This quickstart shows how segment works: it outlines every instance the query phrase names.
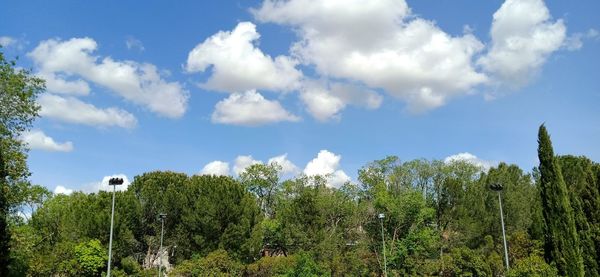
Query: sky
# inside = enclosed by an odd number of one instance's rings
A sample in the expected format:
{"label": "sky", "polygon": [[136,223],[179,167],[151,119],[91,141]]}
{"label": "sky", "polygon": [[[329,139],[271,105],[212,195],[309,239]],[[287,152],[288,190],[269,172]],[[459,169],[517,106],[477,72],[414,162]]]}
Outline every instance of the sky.
{"label": "sky", "polygon": [[595,0],[567,1],[519,0],[440,0],[352,0],[178,1],[176,5],[169,1],[100,1],[7,1],[0,8],[0,46],[7,57],[19,57],[17,66],[28,69],[45,80],[47,89],[37,100],[42,110],[31,131],[21,136],[31,149],[28,160],[32,183],[43,185],[57,193],[106,189],[109,176],[122,176],[128,184],[137,175],[156,170],[169,170],[191,174],[239,175],[249,164],[278,162],[287,176],[328,174],[331,187],[357,179],[357,170],[375,160],[394,154],[404,161],[415,159],[466,160],[486,168],[500,162],[513,163],[528,171],[537,164],[537,129],[544,122],[552,137],[556,154],[583,155],[600,162],[600,82],[598,76],[600,69],[600,2]]}

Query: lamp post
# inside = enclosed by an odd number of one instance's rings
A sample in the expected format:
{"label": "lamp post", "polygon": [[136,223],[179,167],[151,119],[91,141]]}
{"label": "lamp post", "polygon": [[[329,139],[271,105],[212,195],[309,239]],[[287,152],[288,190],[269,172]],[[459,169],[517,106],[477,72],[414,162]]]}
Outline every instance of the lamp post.
{"label": "lamp post", "polygon": [[111,215],[110,237],[109,238],[109,253],[107,269],[107,277],[110,277],[111,268],[112,248],[113,227],[114,221],[115,196],[116,186],[118,185],[122,185],[124,181],[123,180],[122,178],[112,178],[108,181],[109,186],[113,186],[112,208]]}
{"label": "lamp post", "polygon": [[504,249],[505,259],[505,263],[507,271],[509,270],[509,267],[508,252],[506,239],[504,222],[503,215],[502,203],[501,196],[501,192],[503,189],[502,185],[496,183],[490,185],[490,189],[497,192],[498,193],[498,197],[500,210],[501,222],[503,239]]}
{"label": "lamp post", "polygon": [[385,217],[386,216],[382,213],[379,213],[378,216],[379,220],[380,218],[381,227],[382,243],[383,249],[384,267],[384,277],[387,277],[387,267],[386,252],[384,235],[383,220]]}
{"label": "lamp post", "polygon": [[159,270],[158,275],[159,277],[161,276],[162,264],[162,260],[163,254],[162,256],[163,251],[162,250],[163,241],[164,227],[164,219],[166,218],[167,214],[162,213],[158,215],[161,221],[161,236],[160,240],[159,257]]}

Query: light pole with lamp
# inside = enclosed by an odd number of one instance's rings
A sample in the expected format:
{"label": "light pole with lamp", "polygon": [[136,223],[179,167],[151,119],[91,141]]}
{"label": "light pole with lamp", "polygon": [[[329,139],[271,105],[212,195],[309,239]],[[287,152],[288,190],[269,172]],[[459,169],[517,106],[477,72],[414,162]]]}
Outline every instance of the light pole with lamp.
{"label": "light pole with lamp", "polygon": [[110,277],[111,269],[112,247],[113,228],[114,220],[115,195],[116,187],[118,185],[122,185],[124,181],[123,180],[122,178],[110,178],[108,182],[109,186],[113,186],[112,208],[111,217],[110,235],[109,240],[109,253],[107,269],[107,277]]}
{"label": "light pole with lamp", "polygon": [[164,221],[167,215],[167,214],[162,213],[158,215],[161,221],[161,236],[160,240],[159,257],[159,271],[158,276],[161,277],[162,263],[163,254],[162,256],[163,251],[162,250],[163,243],[164,225]]}
{"label": "light pole with lamp", "polygon": [[505,263],[507,271],[509,270],[509,267],[508,252],[506,239],[504,222],[503,215],[502,203],[501,196],[501,192],[503,189],[502,185],[498,184],[499,183],[495,183],[490,185],[490,189],[497,192],[498,194],[499,205],[500,209],[501,221],[503,240],[504,248],[505,259]]}
{"label": "light pole with lamp", "polygon": [[380,218],[381,227],[382,243],[383,249],[384,267],[384,277],[387,277],[387,267],[386,252],[384,235],[383,220],[385,217],[384,213],[379,213],[378,216],[379,220]]}

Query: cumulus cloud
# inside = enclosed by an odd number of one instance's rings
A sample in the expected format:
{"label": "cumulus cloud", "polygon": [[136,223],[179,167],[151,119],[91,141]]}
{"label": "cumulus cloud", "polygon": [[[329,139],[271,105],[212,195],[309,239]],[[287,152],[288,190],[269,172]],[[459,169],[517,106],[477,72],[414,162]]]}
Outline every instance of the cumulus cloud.
{"label": "cumulus cloud", "polygon": [[8,36],[0,36],[0,45],[4,47],[7,47],[15,43],[16,43],[16,39],[13,38]]}
{"label": "cumulus cloud", "polygon": [[109,192],[113,191],[113,186],[109,185],[109,180],[112,178],[119,178],[123,179],[123,183],[124,184],[115,186],[115,190],[118,191],[126,191],[129,186],[131,183],[128,178],[125,174],[112,174],[114,175],[105,176],[102,180],[98,182],[94,182],[89,184],[85,187],[85,191],[89,193],[95,193],[101,191],[109,191]]}
{"label": "cumulus cloud", "polygon": [[370,109],[377,109],[382,103],[383,97],[374,91],[357,85],[336,82],[330,83],[306,81],[303,86],[300,93],[300,98],[305,105],[308,112],[316,119],[320,121],[324,121],[340,118],[340,112],[349,104],[360,106]]}
{"label": "cumulus cloud", "polygon": [[[318,73],[327,78],[344,79],[363,83],[372,88],[381,88],[391,95],[406,101],[411,111],[421,111],[438,107],[444,104],[448,98],[466,94],[477,85],[485,83],[487,79],[485,75],[476,71],[472,63],[473,56],[481,51],[484,45],[472,35],[453,36],[446,33],[430,21],[412,15],[405,1],[390,0],[372,1],[348,0],[326,1],[294,0],[285,1],[273,0],[266,0],[259,8],[252,11],[255,17],[262,22],[272,22],[293,27],[297,30],[300,40],[293,45],[291,50],[304,64],[313,65]],[[339,104],[331,105],[339,108]]]}
{"label": "cumulus cloud", "polygon": [[257,89],[263,89],[277,91],[285,91],[292,90],[297,86],[302,73],[295,68],[297,62],[289,57],[285,56],[280,56],[273,58],[263,53],[256,45],[260,36],[254,24],[249,22],[241,22],[231,31],[221,31],[199,44],[189,53],[186,66],[187,72],[204,72],[211,66],[212,73],[209,79],[202,86],[212,90],[231,92],[236,92]]}
{"label": "cumulus cloud", "polygon": [[59,186],[61,185],[57,186],[56,186],[54,190],[54,194],[62,194],[69,195],[73,193],[73,189],[69,189],[63,186]]}
{"label": "cumulus cloud", "polygon": [[236,158],[234,163],[233,170],[234,174],[239,176],[246,168],[254,164],[260,164],[263,162],[259,160],[254,160],[252,156],[250,155],[244,156],[246,155],[241,155],[237,157]]}
{"label": "cumulus cloud", "polygon": [[83,95],[88,95],[90,91],[89,84],[85,81],[81,79],[69,80],[59,74],[50,72],[40,72],[35,74],[46,81],[46,88],[48,92],[60,94]]}
{"label": "cumulus cloud", "polygon": [[23,142],[27,144],[31,149],[38,149],[48,151],[65,152],[69,152],[73,150],[73,146],[72,142],[68,141],[63,143],[59,143],[55,141],[52,137],[47,136],[43,131],[39,130],[33,130],[23,134],[22,137]]}
{"label": "cumulus cloud", "polygon": [[65,97],[49,94],[43,94],[38,99],[38,103],[41,107],[40,114],[41,116],[55,119],[67,122],[95,126],[104,126],[109,127],[114,126],[126,128],[132,128],[136,126],[137,122],[136,118],[131,114],[123,110],[113,107],[105,109],[98,108],[91,104],[85,103],[76,98],[70,97]]}
{"label": "cumulus cloud", "polygon": [[332,119],[339,120],[341,111],[345,108],[346,104],[343,100],[331,93],[327,88],[320,86],[308,86],[300,93],[300,98],[306,107],[307,111],[316,119],[320,121],[326,121]]}
{"label": "cumulus cloud", "polygon": [[299,168],[293,163],[289,160],[287,158],[287,154],[288,153],[273,157],[268,160],[268,164],[272,164],[275,163],[280,166],[281,166],[281,175],[294,175],[300,172]]}
{"label": "cumulus cloud", "polygon": [[339,169],[340,165],[341,155],[337,155],[327,150],[321,150],[316,157],[307,164],[303,171],[305,175],[310,176],[316,176],[318,175],[327,177],[328,185],[334,187],[339,187],[350,180],[350,178],[343,170]]}
{"label": "cumulus cloud", "polygon": [[209,175],[226,176],[230,174],[230,172],[229,163],[221,161],[212,161],[204,166],[200,172],[200,175]]}
{"label": "cumulus cloud", "polygon": [[[97,42],[90,38],[73,38],[65,41],[54,39],[43,41],[28,55],[34,62],[41,76],[48,76],[56,78],[58,76],[79,77],[109,89],[127,100],[146,107],[150,110],[161,115],[172,118],[180,117],[185,113],[189,93],[177,82],[168,82],[163,80],[155,66],[148,63],[139,63],[132,61],[117,61],[109,57],[101,58],[93,54],[97,49]],[[84,89],[83,81],[79,80],[75,82],[66,87],[73,90]],[[51,84],[52,90],[60,88],[61,82],[59,78],[58,86]],[[50,78],[50,83],[56,81]]]}
{"label": "cumulus cloud", "polygon": [[464,153],[460,153],[446,157],[444,160],[445,164],[446,163],[460,162],[458,161],[470,163],[481,168],[482,169],[486,171],[496,164],[496,162],[484,160],[479,158],[476,156],[472,154],[467,152],[462,152]]}
{"label": "cumulus cloud", "polygon": [[542,0],[506,0],[493,16],[491,31],[491,49],[478,60],[479,64],[497,80],[508,86],[517,87],[524,85],[535,75],[546,61],[548,56],[562,46],[566,36],[566,26],[562,20],[553,21],[548,9]]}
{"label": "cumulus cloud", "polygon": [[261,94],[253,90],[242,93],[233,93],[227,98],[218,102],[212,115],[212,122],[217,123],[248,126],[255,126],[285,121],[298,121],[300,118],[290,113],[284,109],[278,101],[265,99]]}

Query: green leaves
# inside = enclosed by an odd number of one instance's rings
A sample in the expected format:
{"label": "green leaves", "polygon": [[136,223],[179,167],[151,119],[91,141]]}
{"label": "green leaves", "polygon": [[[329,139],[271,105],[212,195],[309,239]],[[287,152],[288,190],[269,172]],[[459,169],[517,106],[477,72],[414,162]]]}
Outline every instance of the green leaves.
{"label": "green leaves", "polygon": [[94,239],[87,242],[81,243],[76,246],[74,250],[76,259],[81,269],[82,276],[98,276],[102,269],[106,265],[107,259],[104,248],[101,244],[99,240]]}
{"label": "green leaves", "polygon": [[35,118],[37,118],[40,107],[35,101],[45,88],[44,80],[36,77],[29,71],[22,69],[16,69],[16,63],[13,61],[7,61],[1,51],[0,53],[0,144],[5,156],[5,169],[8,174],[8,183],[10,184],[15,181],[22,180],[29,175],[26,164],[26,150],[24,146],[20,141],[19,136],[30,128]]}
{"label": "green leaves", "polygon": [[[516,166],[502,163],[486,171],[467,163],[418,160],[401,162],[393,156],[370,164],[359,172],[362,184],[347,184],[338,189],[327,187],[325,178],[304,176],[280,182],[276,166],[253,165],[238,179],[222,176],[189,176],[181,173],[156,171],[137,176],[127,191],[116,193],[114,256],[116,275],[142,276],[153,268],[150,260],[142,270],[140,263],[157,255],[160,232],[159,213],[166,213],[164,243],[170,264],[175,266],[172,276],[269,276],[362,276],[381,273],[383,268],[381,229],[383,223],[389,275],[498,276],[554,276],[558,272],[552,263],[545,263],[540,257],[551,252],[542,249],[545,231],[561,234],[545,227],[565,227],[565,220],[544,224],[542,213],[565,211],[560,203],[573,203],[577,232],[581,238],[581,250],[588,255],[585,261],[587,275],[594,276],[591,266],[598,232],[597,183],[600,166],[584,158],[570,157],[542,161],[539,171],[534,170],[533,177]],[[13,195],[19,202],[36,207],[30,221],[15,221],[13,246],[19,248],[13,256],[19,273],[35,275],[96,276],[104,267],[107,243],[111,192],[48,196],[45,190],[23,183]],[[504,267],[497,191],[490,190],[490,184],[501,184],[510,260],[513,270],[508,273]],[[562,173],[568,184],[560,201],[542,198],[558,196],[556,186]],[[569,241],[565,235],[562,248],[552,254],[568,255],[571,248],[563,248]],[[385,213],[383,222],[376,216]],[[261,253],[275,256],[260,258]]]}
{"label": "green leaves", "polygon": [[569,198],[569,194],[558,163],[554,156],[553,150],[550,138],[544,125],[541,125],[539,130],[538,139],[539,144],[538,151],[538,156],[540,163],[540,191],[542,207],[546,229],[545,230],[545,250],[546,260],[556,264],[559,274],[571,276],[584,276],[583,262],[573,211]]}

